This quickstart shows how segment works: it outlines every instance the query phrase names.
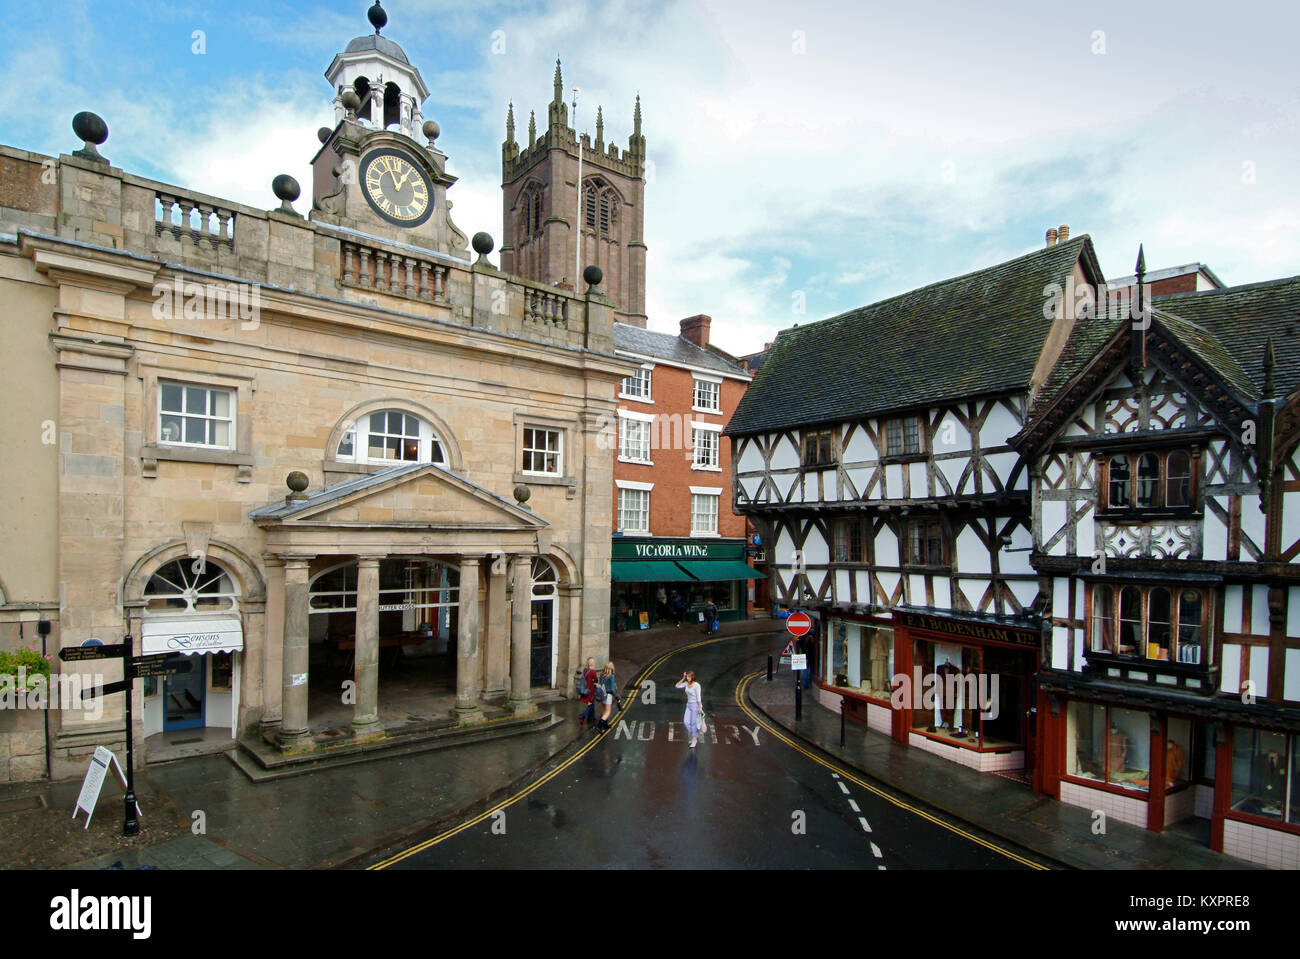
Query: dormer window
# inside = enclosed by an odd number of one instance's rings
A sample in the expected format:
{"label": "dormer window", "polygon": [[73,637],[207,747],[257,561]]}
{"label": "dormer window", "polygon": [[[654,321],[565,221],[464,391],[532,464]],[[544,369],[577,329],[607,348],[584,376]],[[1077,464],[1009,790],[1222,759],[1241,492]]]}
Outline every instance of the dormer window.
{"label": "dormer window", "polygon": [[378,464],[394,464],[402,462],[427,462],[445,466],[446,462],[441,442],[428,423],[418,417],[400,410],[391,409],[378,411],[362,416],[358,423],[344,431],[336,451],[336,457],[339,461]]}
{"label": "dormer window", "polygon": [[1106,480],[1100,485],[1106,499],[1100,509],[1118,511],[1191,510],[1195,503],[1194,458],[1188,450],[1117,452],[1104,460]]}

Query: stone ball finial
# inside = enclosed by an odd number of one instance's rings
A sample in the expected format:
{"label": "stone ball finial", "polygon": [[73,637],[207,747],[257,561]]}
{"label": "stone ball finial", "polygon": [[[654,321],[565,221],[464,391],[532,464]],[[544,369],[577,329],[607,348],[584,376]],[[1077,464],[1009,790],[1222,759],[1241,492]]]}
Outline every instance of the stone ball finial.
{"label": "stone ball finial", "polygon": [[329,139],[332,133],[331,128],[323,126],[317,130],[318,140],[324,145]]}
{"label": "stone ball finial", "polygon": [[294,493],[302,493],[309,487],[309,478],[304,472],[295,470],[289,473],[286,478],[286,486]]}
{"label": "stone ball finial", "polygon": [[513,493],[515,499],[521,506],[527,502],[531,496],[531,490],[527,485],[519,484],[514,488]]}
{"label": "stone ball finial", "polygon": [[105,143],[109,133],[107,124],[99,115],[88,111],[81,111],[74,116],[72,122],[73,131],[83,142],[83,148],[74,152],[73,155],[98,162],[109,163],[98,151],[96,146]]}
{"label": "stone ball finial", "polygon": [[296,216],[300,215],[292,208],[292,202],[299,198],[301,189],[296,179],[287,174],[281,174],[272,179],[272,190],[276,197],[281,200],[280,212]]}
{"label": "stone ball finial", "polygon": [[595,288],[600,284],[603,278],[603,272],[597,265],[589,265],[584,269],[583,278],[590,288]]}
{"label": "stone ball finial", "polygon": [[494,246],[494,241],[490,234],[483,232],[477,232],[472,239],[472,248],[481,256],[485,256],[493,250]]}
{"label": "stone ball finial", "polygon": [[356,113],[361,107],[361,100],[355,90],[349,89],[343,92],[341,96],[340,101],[346,112],[348,119],[356,119]]}
{"label": "stone ball finial", "polygon": [[374,28],[377,36],[380,31],[388,22],[388,18],[386,13],[381,6],[380,0],[376,0],[372,7],[369,8],[367,15],[369,21]]}
{"label": "stone ball finial", "polygon": [[440,134],[440,127],[438,123],[431,119],[425,121],[422,127],[424,133],[428,140],[431,147]]}

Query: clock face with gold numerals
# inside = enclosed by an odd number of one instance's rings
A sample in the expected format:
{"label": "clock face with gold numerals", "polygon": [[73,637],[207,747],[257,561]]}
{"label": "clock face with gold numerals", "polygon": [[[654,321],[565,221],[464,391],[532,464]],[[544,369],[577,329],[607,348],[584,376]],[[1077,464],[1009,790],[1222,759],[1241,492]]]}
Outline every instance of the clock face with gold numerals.
{"label": "clock face with gold numerals", "polygon": [[362,159],[361,166],[363,192],[371,208],[387,221],[400,226],[413,227],[425,222],[432,210],[432,193],[430,181],[424,170],[403,153],[394,149],[379,149],[368,154]]}

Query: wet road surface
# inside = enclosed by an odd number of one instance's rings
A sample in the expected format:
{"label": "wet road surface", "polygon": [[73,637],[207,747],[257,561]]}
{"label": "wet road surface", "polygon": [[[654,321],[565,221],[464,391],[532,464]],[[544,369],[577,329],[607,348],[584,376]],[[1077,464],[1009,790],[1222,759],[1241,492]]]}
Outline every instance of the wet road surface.
{"label": "wet road surface", "polygon": [[[736,688],[780,647],[771,636],[719,639],[665,657],[647,677],[654,682],[653,696],[626,690],[623,718],[539,786],[467,827],[455,824],[432,838],[391,851],[373,864],[388,868],[689,868],[1018,869],[1026,866],[972,836],[938,824],[928,814],[901,806],[862,784],[780,740],[737,703]],[[693,750],[683,727],[684,696],[674,686],[685,669],[693,669],[701,683],[708,731]]]}

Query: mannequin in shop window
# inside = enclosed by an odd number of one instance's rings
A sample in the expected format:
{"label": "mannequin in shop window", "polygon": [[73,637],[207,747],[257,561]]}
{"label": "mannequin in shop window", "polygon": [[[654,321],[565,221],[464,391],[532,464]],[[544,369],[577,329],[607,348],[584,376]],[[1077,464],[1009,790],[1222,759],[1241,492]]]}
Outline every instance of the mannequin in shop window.
{"label": "mannequin in shop window", "polygon": [[949,677],[959,677],[961,673],[961,668],[953,664],[949,655],[943,664],[936,669],[936,702],[939,721],[938,728],[947,728],[952,731],[956,731],[957,698],[953,694],[959,686],[959,681],[955,678],[950,681]]}
{"label": "mannequin in shop window", "polygon": [[890,640],[887,635],[877,635],[871,637],[869,651],[871,683],[871,690],[878,694],[893,690],[888,673]]}

